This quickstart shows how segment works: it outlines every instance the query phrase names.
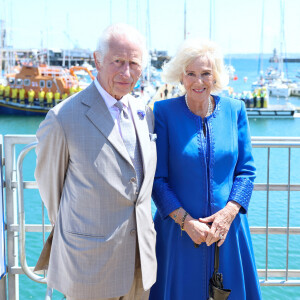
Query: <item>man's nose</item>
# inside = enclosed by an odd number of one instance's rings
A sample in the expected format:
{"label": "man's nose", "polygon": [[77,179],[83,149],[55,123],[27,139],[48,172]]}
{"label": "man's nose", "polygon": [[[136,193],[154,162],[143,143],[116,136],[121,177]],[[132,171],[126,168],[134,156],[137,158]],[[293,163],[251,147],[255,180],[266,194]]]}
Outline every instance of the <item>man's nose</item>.
{"label": "man's nose", "polygon": [[125,77],[130,77],[130,66],[129,62],[124,62],[124,64],[122,66],[121,74]]}

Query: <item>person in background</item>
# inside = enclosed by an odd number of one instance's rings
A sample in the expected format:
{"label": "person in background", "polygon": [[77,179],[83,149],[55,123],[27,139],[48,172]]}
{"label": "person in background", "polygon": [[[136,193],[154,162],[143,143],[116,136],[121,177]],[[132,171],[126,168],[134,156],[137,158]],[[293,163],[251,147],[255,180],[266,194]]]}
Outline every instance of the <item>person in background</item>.
{"label": "person in background", "polygon": [[164,95],[164,99],[166,99],[168,95],[169,91],[168,90],[168,86],[169,85],[165,84]]}
{"label": "person in background", "polygon": [[174,84],[182,83],[186,92],[182,97],[159,101],[154,104],[155,128],[157,135],[157,150],[158,160],[152,196],[157,207],[157,211],[154,220],[157,233],[157,254],[158,268],[157,281],[150,291],[150,300],[208,299],[209,280],[213,273],[215,247],[220,247],[220,271],[223,275],[224,288],[232,290],[230,300],[260,300],[261,296],[247,216],[256,170],[253,159],[249,128],[244,101],[217,96],[217,92],[222,90],[228,84],[228,76],[225,71],[223,57],[217,45],[210,41],[191,39],[183,42],[176,55],[163,69],[164,78],[167,83]]}
{"label": "person in background", "polygon": [[98,73],[97,78],[84,90],[70,97],[51,109],[37,131],[37,164],[35,175],[42,199],[48,211],[49,218],[54,227],[54,231],[47,278],[48,286],[65,294],[68,300],[80,299],[141,300],[148,299],[150,288],[156,280],[156,262],[155,249],[156,235],[151,213],[151,193],[156,164],[156,145],[153,131],[154,121],[152,111],[139,100],[130,95],[147,61],[147,53],[144,37],[134,28],[128,25],[118,23],[107,28],[100,37],[94,57]]}
{"label": "person in background", "polygon": [[145,84],[143,80],[142,79],[140,86],[141,91],[141,95],[145,94],[144,93]]}
{"label": "person in background", "polygon": [[253,93],[253,108],[256,108],[257,105],[257,101],[258,93],[256,88]]}
{"label": "person in background", "polygon": [[264,108],[265,102],[266,92],[264,88],[262,88],[260,94],[260,107],[263,108]]}

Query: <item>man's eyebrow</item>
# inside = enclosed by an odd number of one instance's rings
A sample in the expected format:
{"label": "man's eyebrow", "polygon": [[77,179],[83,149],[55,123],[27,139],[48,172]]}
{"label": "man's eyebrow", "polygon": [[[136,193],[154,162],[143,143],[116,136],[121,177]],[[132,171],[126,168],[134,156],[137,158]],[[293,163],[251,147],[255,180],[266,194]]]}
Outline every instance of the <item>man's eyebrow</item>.
{"label": "man's eyebrow", "polygon": [[122,59],[120,56],[116,55],[112,57],[113,60],[120,59]]}

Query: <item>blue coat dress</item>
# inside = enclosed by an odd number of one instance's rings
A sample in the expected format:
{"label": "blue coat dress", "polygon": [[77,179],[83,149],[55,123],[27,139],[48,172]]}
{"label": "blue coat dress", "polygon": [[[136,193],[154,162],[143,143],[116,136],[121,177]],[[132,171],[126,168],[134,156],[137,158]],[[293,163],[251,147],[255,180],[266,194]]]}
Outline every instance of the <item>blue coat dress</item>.
{"label": "blue coat dress", "polygon": [[[202,121],[201,117],[194,115],[187,107],[183,97],[156,102],[154,108],[157,142],[158,160],[153,192],[153,198],[158,210],[155,216],[155,225],[157,233],[157,250],[158,270],[157,281],[151,290],[150,300],[181,300],[190,299],[207,300],[209,280],[213,272],[214,245],[208,248],[204,242],[196,249],[193,242],[185,231],[181,233],[180,227],[168,215],[181,206],[194,218],[210,216],[224,207],[229,200],[234,200],[242,206],[231,226],[225,242],[220,248],[220,270],[223,274],[224,281],[224,288],[231,289],[230,300],[261,300],[261,295],[248,223],[246,214],[253,188],[253,183],[255,176],[255,168],[251,151],[251,141],[245,106],[242,101],[213,96],[216,104],[213,114]],[[206,126],[206,137],[203,133],[203,126]]]}

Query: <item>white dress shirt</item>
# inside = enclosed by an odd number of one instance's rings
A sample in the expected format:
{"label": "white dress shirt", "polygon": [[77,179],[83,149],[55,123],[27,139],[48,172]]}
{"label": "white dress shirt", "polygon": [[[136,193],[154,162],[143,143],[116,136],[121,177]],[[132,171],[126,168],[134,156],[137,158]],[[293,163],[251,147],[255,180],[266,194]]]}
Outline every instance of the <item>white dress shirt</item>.
{"label": "white dress shirt", "polygon": [[122,133],[120,127],[120,121],[119,119],[120,113],[119,109],[114,104],[118,101],[122,102],[125,111],[134,125],[135,128],[135,125],[133,121],[132,113],[128,103],[128,95],[123,96],[120,100],[117,100],[104,90],[103,88],[95,77],[94,82],[96,87],[103,99],[115,123],[118,127],[119,132],[122,138]]}

